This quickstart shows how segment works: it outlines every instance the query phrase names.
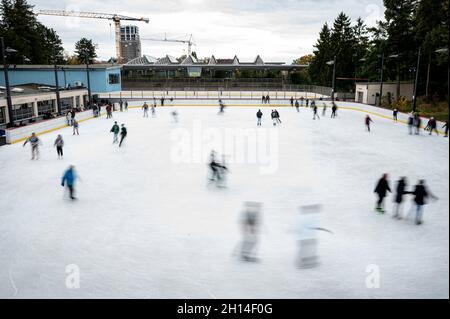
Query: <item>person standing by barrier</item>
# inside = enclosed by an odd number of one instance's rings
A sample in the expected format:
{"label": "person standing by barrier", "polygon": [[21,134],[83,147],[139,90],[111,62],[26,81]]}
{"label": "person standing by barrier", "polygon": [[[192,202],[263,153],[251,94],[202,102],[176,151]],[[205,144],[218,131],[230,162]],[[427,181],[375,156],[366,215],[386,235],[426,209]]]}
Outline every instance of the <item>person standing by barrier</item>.
{"label": "person standing by barrier", "polygon": [[30,142],[31,148],[32,158],[31,158],[32,160],[37,159],[39,159],[39,145],[41,145],[42,144],[40,140],[34,132],[33,132],[31,136],[27,139],[25,141],[23,145],[23,147],[29,142]]}
{"label": "person standing by barrier", "polygon": [[57,151],[58,157],[58,159],[62,159],[63,155],[63,151],[64,141],[61,135],[59,134],[56,139],[54,143],[54,148],[55,146]]}
{"label": "person standing by barrier", "polygon": [[148,108],[149,108],[147,103],[145,101],[142,108],[143,110],[143,117],[148,117]]}
{"label": "person standing by barrier", "polygon": [[411,111],[411,113],[409,113],[408,118],[408,125],[409,135],[412,135],[413,133],[414,123],[415,119],[414,121],[414,115]]}
{"label": "person standing by barrier", "polygon": [[298,113],[300,111],[299,108],[300,104],[299,106],[299,103],[297,99],[295,102],[295,107]]}
{"label": "person standing by barrier", "polygon": [[121,99],[119,104],[120,106],[120,112],[123,112],[123,102]]}
{"label": "person standing by barrier", "polygon": [[422,123],[421,125],[422,121],[420,115],[416,113],[415,116],[415,117],[414,121],[416,130],[415,134],[418,135],[420,135],[420,130]]}
{"label": "person standing by barrier", "polygon": [[393,118],[394,122],[397,122],[398,120],[398,110],[395,108],[393,111]]}
{"label": "person standing by barrier", "polygon": [[449,123],[447,120],[442,127],[444,130],[445,128],[445,133],[444,138],[448,137],[449,127]]}
{"label": "person standing by barrier", "polygon": [[290,104],[292,108],[294,105],[294,99],[292,96],[290,99]]}

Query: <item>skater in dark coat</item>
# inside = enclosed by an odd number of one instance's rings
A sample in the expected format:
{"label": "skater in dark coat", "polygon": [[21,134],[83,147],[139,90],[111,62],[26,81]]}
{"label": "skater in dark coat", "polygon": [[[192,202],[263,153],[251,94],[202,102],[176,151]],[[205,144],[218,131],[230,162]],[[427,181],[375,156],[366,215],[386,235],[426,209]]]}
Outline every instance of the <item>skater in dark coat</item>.
{"label": "skater in dark coat", "polygon": [[408,126],[409,134],[411,135],[413,134],[414,120],[414,116],[411,112],[408,117]]}
{"label": "skater in dark coat", "polygon": [[396,123],[398,120],[398,111],[399,110],[395,109],[393,111],[393,119]]}
{"label": "skater in dark coat", "polygon": [[298,113],[300,111],[299,108],[299,103],[297,99],[295,102],[295,107]]}
{"label": "skater in dark coat", "polygon": [[376,211],[383,213],[385,212],[383,205],[384,198],[387,196],[387,192],[391,192],[389,185],[388,179],[388,175],[387,174],[383,174],[382,178],[378,181],[377,185],[374,191],[378,196],[378,199],[376,205]]}
{"label": "skater in dark coat", "polygon": [[335,118],[337,115],[337,106],[333,101],[332,104],[332,109],[331,118]]}
{"label": "skater in dark coat", "polygon": [[365,122],[365,124],[367,128],[368,132],[370,132],[370,123],[373,122],[369,115],[366,115]]}
{"label": "skater in dark coat", "polygon": [[110,131],[111,132],[114,134],[113,141],[113,143],[118,143],[118,136],[120,129],[119,124],[118,126],[117,122],[116,120],[113,126]]}
{"label": "skater in dark coat", "polygon": [[263,105],[264,104],[266,103],[266,97],[263,95],[261,99]]}
{"label": "skater in dark coat", "polygon": [[127,130],[124,124],[122,124],[121,133],[120,132],[121,136],[120,143],[119,142],[119,146],[120,148],[124,140],[127,135]]}
{"label": "skater in dark coat", "polygon": [[439,135],[439,133],[437,129],[437,122],[434,117],[432,117],[429,122],[429,133],[430,131],[429,135],[432,135],[433,131],[438,135]]}
{"label": "skater in dark coat", "polygon": [[259,109],[257,113],[256,112],[257,120],[257,126],[261,126],[262,122],[261,124],[263,114],[261,110]]}
{"label": "skater in dark coat", "polygon": [[423,207],[426,203],[427,198],[430,197],[436,200],[438,199],[438,198],[429,192],[425,185],[425,181],[420,179],[419,184],[415,186],[415,190],[410,193],[414,195],[414,201],[416,205],[416,217],[415,222],[418,226],[419,225],[423,223],[422,217],[423,211]]}
{"label": "skater in dark coat", "polygon": [[418,135],[420,134],[420,128],[422,124],[422,121],[420,116],[418,115],[420,114],[416,114],[415,117],[414,121],[415,123],[416,130],[415,134]]}
{"label": "skater in dark coat", "polygon": [[291,96],[290,101],[291,107],[295,106],[294,105],[294,98],[292,97]]}
{"label": "skater in dark coat", "polygon": [[449,123],[447,120],[442,127],[444,130],[445,128],[445,133],[444,137],[448,137],[449,127]]}
{"label": "skater in dark coat", "polygon": [[326,115],[327,107],[326,103],[323,103],[322,116],[325,117]]}
{"label": "skater in dark coat", "polygon": [[315,103],[314,100],[311,104],[311,105],[313,108],[313,120],[317,119],[316,118],[316,116],[319,120],[320,118],[318,114],[318,108]]}
{"label": "skater in dark coat", "polygon": [[399,219],[401,219],[400,213],[400,209],[403,202],[404,195],[406,194],[410,194],[411,192],[406,191],[407,184],[406,177],[402,177],[398,180],[397,184],[395,198],[395,212],[393,217]]}

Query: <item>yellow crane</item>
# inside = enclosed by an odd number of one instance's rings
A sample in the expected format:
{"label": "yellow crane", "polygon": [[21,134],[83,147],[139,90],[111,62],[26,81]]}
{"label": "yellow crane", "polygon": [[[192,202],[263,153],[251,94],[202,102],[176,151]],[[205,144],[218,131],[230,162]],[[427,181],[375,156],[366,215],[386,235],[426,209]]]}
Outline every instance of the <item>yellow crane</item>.
{"label": "yellow crane", "polygon": [[101,13],[85,12],[69,11],[61,10],[39,10],[38,15],[50,15],[54,16],[77,17],[84,18],[103,19],[112,20],[115,25],[115,43],[117,62],[120,63],[122,62],[121,39],[121,21],[141,21],[149,24],[149,19],[141,17],[142,18],[137,18],[116,14]]}

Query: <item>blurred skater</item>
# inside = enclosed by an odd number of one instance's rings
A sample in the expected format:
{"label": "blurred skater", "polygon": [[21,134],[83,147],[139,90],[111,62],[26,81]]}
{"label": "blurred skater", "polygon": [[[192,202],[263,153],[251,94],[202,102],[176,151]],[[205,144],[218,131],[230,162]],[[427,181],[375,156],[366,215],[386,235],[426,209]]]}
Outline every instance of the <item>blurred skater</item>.
{"label": "blurred skater", "polygon": [[260,214],[261,204],[254,202],[245,202],[245,208],[242,215],[242,232],[241,257],[242,260],[248,262],[253,262],[257,261],[257,256],[256,249],[258,242],[260,223]]}
{"label": "blurred skater", "polygon": [[300,107],[298,100],[296,100],[295,103],[295,107],[298,113],[300,111],[299,107]]}
{"label": "blurred skater", "polygon": [[411,111],[411,113],[409,113],[408,118],[408,126],[409,134],[411,135],[413,134],[414,124],[414,115]]}
{"label": "blurred skater", "polygon": [[148,111],[149,107],[147,103],[145,101],[142,107],[143,111],[143,117],[148,117]]}
{"label": "blurred skater", "polygon": [[327,108],[327,104],[325,103],[323,103],[322,114],[323,117],[327,116],[326,115]]}
{"label": "blurred skater", "polygon": [[333,100],[332,105],[332,109],[331,118],[336,118],[337,116],[337,106],[335,102]]}
{"label": "blurred skater", "polygon": [[151,109],[153,119],[156,115],[156,101],[152,106]]}
{"label": "blurred skater", "polygon": [[221,99],[219,101],[219,114],[223,114],[224,113],[225,105]]}
{"label": "blurred skater", "polygon": [[313,108],[313,120],[317,119],[316,118],[316,116],[319,120],[320,118],[318,114],[318,108],[314,101],[311,103],[311,107]]}
{"label": "blurred skater", "polygon": [[120,148],[122,144],[127,135],[127,130],[124,124],[122,124],[121,131],[120,133],[121,137],[119,145]]}
{"label": "blurred skater", "polygon": [[393,111],[393,118],[394,122],[397,122],[398,120],[398,110],[395,108]]}
{"label": "blurred skater", "polygon": [[117,121],[115,121],[113,126],[112,127],[110,131],[111,132],[113,133],[113,144],[118,143],[118,137],[120,129],[119,124],[118,126]]}
{"label": "blurred skater", "polygon": [[410,194],[411,192],[406,191],[407,183],[406,177],[401,177],[397,182],[395,198],[395,205],[393,218],[401,219],[401,208],[405,194]]}
{"label": "blurred skater", "polygon": [[422,125],[422,121],[420,116],[419,114],[415,114],[414,121],[415,129],[416,129],[415,133],[416,135],[420,135],[420,129]]}
{"label": "blurred skater", "polygon": [[173,121],[175,122],[173,123],[178,123],[178,113],[176,109],[174,109],[171,113]]}
{"label": "blurred skater", "polygon": [[59,159],[63,157],[63,151],[64,141],[62,137],[63,136],[59,134],[56,139],[54,143],[54,147],[56,147],[57,152],[58,156],[58,160]]}
{"label": "blurred skater", "polygon": [[445,138],[448,137],[449,127],[449,123],[447,120],[442,127],[444,130],[445,128],[445,132],[444,136]]}
{"label": "blurred skater", "polygon": [[391,190],[389,186],[388,178],[388,174],[384,174],[378,182],[374,191],[378,196],[378,199],[376,205],[376,211],[383,214],[385,212],[383,203],[384,199],[387,195],[387,192],[391,192]]}
{"label": "blurred skater", "polygon": [[292,96],[290,99],[290,104],[292,108],[294,105],[294,99]]}
{"label": "blurred skater", "polygon": [[374,122],[373,121],[368,114],[367,116],[366,114],[365,120],[365,124],[368,132],[372,131],[370,129],[370,124]]}
{"label": "blurred skater", "polygon": [[414,201],[416,205],[416,217],[415,221],[416,225],[419,225],[423,223],[422,214],[423,216],[423,207],[426,203],[427,198],[430,197],[438,201],[438,197],[434,196],[427,188],[425,185],[425,181],[424,180],[420,180],[418,184],[415,186],[415,190],[410,193],[414,195]]}
{"label": "blurred skater", "polygon": [[278,124],[281,124],[282,123],[280,118],[280,114],[279,114],[278,110],[275,109],[274,112],[275,119]]}
{"label": "blurred skater", "polygon": [[111,104],[108,104],[106,107],[107,115],[107,119],[112,118],[112,108]]}
{"label": "blurred skater", "polygon": [[31,136],[25,140],[24,144],[22,145],[24,146],[29,142],[30,142],[31,148],[32,158],[31,158],[32,160],[37,159],[39,159],[39,145],[42,145],[41,141],[34,132],[33,132]]}
{"label": "blurred skater", "polygon": [[77,175],[75,171],[75,167],[71,164],[69,167],[64,173],[61,184],[64,188],[66,185],[69,191],[69,195],[72,200],[75,200],[75,182],[77,178]]}
{"label": "blurred skater", "polygon": [[430,121],[429,122],[429,135],[432,135],[433,131],[437,134],[435,135],[439,135],[439,133],[437,129],[437,122],[434,117],[431,117]]}
{"label": "blurred skater", "polygon": [[79,135],[79,125],[78,121],[74,119],[73,122],[73,135]]}

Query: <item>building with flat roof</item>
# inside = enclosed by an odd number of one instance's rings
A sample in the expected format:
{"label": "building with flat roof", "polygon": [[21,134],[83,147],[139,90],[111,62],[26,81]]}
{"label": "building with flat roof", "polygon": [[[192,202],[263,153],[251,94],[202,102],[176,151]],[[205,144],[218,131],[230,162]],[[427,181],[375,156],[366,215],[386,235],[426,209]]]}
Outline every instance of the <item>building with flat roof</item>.
{"label": "building with flat roof", "polygon": [[[357,82],[355,89],[355,102],[373,105],[377,104],[380,97],[380,82]],[[411,101],[413,97],[414,91],[414,84],[401,82],[402,83],[392,82],[383,82],[383,86],[382,90],[383,98],[390,95],[393,101],[397,100],[397,95],[404,96],[407,101]]]}
{"label": "building with flat roof", "polygon": [[[58,116],[56,108],[56,96],[55,87],[44,84],[28,83],[30,84],[17,85],[11,86],[11,95],[13,115],[13,124],[17,126],[23,124],[39,121],[48,118]],[[83,87],[74,87],[64,89],[60,89],[60,111],[63,115],[73,108],[83,110],[88,99],[88,90]],[[7,124],[11,121],[8,111],[6,96],[6,88],[0,85],[0,128],[5,128]]]}
{"label": "building with flat roof", "polygon": [[[55,86],[54,65],[10,65],[8,70],[10,86],[14,86],[32,83],[37,83],[49,86]],[[121,90],[121,65],[113,64],[93,64],[89,66],[89,73],[90,85],[92,94],[119,91]],[[68,88],[76,86],[81,86],[88,87],[86,65],[58,65],[58,82],[60,87],[64,88]],[[0,86],[5,86],[4,74],[3,67],[0,71]]]}
{"label": "building with flat roof", "polygon": [[139,33],[139,27],[132,25],[125,25],[121,27],[121,47],[123,62],[127,62],[134,59],[141,57],[141,45]]}

